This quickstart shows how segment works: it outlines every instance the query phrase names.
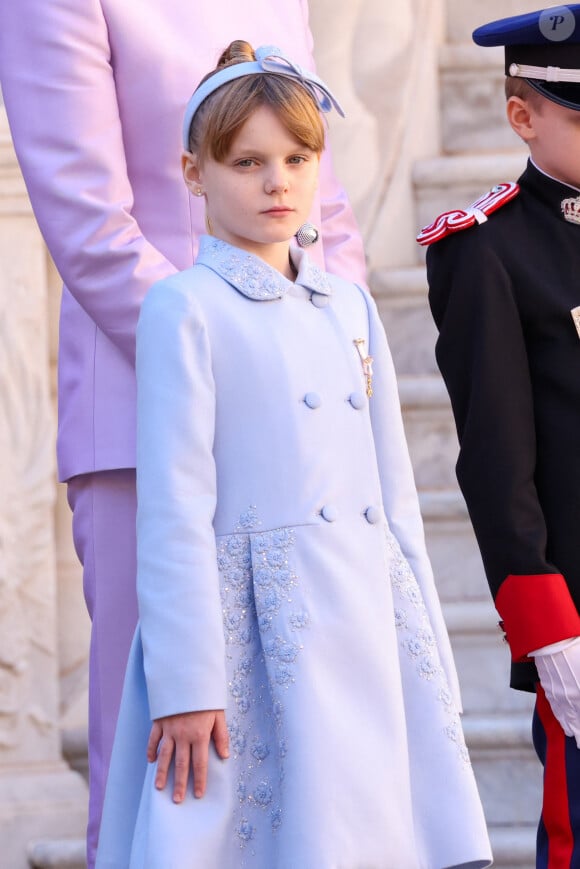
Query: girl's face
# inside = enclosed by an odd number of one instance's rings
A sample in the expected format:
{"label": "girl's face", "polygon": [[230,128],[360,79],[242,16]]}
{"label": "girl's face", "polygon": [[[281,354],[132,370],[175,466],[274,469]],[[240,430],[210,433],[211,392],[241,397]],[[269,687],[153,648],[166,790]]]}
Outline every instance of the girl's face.
{"label": "girl's face", "polygon": [[288,243],[300,226],[308,219],[318,181],[319,155],[303,145],[286,128],[271,108],[263,106],[255,110],[243,125],[234,139],[229,153],[223,162],[218,162],[208,155],[200,165],[195,155],[185,154],[183,160],[184,176],[188,187],[195,193],[201,188],[206,199],[206,207],[213,235],[261,258],[282,272],[288,273]]}

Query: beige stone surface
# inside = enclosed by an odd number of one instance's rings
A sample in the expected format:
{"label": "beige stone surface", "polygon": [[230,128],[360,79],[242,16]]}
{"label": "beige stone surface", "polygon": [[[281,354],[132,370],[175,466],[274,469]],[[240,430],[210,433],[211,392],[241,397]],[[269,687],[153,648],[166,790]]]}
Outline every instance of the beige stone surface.
{"label": "beige stone surface", "polygon": [[311,22],[315,38],[318,69],[336,91],[348,113],[345,121],[337,117],[328,119],[337,172],[352,200],[365,242],[370,270],[413,264],[416,258],[414,238],[416,224],[410,168],[415,160],[439,152],[439,133],[437,53],[443,32],[443,0],[401,0],[395,4],[381,0],[316,0],[311,5]]}
{"label": "beige stone surface", "polygon": [[59,706],[59,670],[54,508],[55,504],[54,419],[50,387],[46,255],[13,155],[4,115],[0,115],[0,490],[3,496],[0,505],[0,838],[4,865],[13,869],[26,867],[26,848],[31,835],[77,834],[84,828],[86,787],[80,776],[70,771],[62,760]]}
{"label": "beige stone surface", "polygon": [[[447,40],[451,43],[469,41],[473,30],[479,26],[493,20],[533,11],[543,6],[535,0],[447,0],[446,9],[446,26]],[[544,6],[559,5],[555,2],[546,4]]]}

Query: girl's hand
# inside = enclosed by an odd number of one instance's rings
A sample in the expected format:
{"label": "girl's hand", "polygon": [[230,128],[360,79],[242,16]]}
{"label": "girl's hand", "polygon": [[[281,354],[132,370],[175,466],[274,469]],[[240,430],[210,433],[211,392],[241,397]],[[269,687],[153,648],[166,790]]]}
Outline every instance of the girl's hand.
{"label": "girl's hand", "polygon": [[173,797],[175,803],[181,803],[185,797],[191,766],[193,773],[194,794],[196,798],[202,798],[206,790],[209,743],[212,738],[219,757],[225,760],[229,755],[229,739],[224,710],[213,710],[178,714],[154,720],[147,747],[147,758],[150,763],[157,761],[155,787],[161,790],[166,786],[168,774],[172,759],[175,753],[175,771]]}

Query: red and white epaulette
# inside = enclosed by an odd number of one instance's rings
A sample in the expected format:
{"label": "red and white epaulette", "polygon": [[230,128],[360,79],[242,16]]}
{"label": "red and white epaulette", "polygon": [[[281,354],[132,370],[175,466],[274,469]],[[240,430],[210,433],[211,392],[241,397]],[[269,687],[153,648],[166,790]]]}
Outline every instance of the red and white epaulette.
{"label": "red and white epaulette", "polygon": [[417,242],[421,245],[429,245],[442,239],[452,233],[471,227],[476,223],[480,224],[486,222],[489,215],[510,201],[518,195],[520,189],[518,184],[514,182],[506,182],[495,186],[465,210],[456,210],[443,213],[431,224],[423,228],[417,237]]}

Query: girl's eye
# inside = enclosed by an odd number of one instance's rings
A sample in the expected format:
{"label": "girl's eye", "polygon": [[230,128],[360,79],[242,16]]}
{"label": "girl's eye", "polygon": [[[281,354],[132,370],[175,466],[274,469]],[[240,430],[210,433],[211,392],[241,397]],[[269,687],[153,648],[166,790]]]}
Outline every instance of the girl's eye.
{"label": "girl's eye", "polygon": [[254,165],[254,160],[250,158],[246,158],[242,160],[241,160],[236,163],[237,166],[244,167],[249,167],[253,165]]}
{"label": "girl's eye", "polygon": [[306,162],[306,157],[302,155],[293,155],[293,156],[289,158],[289,163],[295,164],[299,164],[305,162]]}

